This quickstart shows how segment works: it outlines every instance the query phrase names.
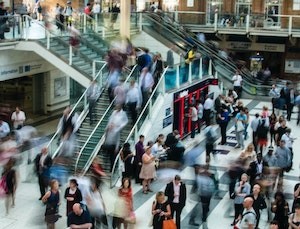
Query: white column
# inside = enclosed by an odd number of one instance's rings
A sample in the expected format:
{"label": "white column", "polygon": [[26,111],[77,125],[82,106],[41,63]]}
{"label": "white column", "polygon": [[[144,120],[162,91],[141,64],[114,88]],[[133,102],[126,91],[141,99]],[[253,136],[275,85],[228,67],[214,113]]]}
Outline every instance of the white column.
{"label": "white column", "polygon": [[125,37],[130,38],[130,9],[131,9],[130,5],[130,1],[128,0],[121,0],[120,19],[120,33],[121,37]]}

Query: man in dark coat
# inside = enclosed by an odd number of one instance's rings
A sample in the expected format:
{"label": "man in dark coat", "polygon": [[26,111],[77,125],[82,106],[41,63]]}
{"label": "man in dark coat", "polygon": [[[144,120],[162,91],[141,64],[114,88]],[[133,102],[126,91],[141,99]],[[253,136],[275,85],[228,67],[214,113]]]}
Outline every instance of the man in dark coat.
{"label": "man in dark coat", "polygon": [[50,155],[48,155],[48,150],[45,146],[37,156],[36,155],[35,162],[35,166],[39,184],[41,197],[39,199],[40,201],[45,194],[49,181],[49,172],[50,168],[52,165],[52,159]]}
{"label": "man in dark coat", "polygon": [[171,209],[171,213],[172,219],[174,216],[175,211],[176,213],[176,223],[177,229],[180,229],[180,216],[183,208],[184,208],[186,201],[186,187],[184,183],[180,181],[182,180],[181,179],[179,175],[176,175],[173,181],[167,184],[165,191],[165,195],[168,197],[168,201],[170,205]]}

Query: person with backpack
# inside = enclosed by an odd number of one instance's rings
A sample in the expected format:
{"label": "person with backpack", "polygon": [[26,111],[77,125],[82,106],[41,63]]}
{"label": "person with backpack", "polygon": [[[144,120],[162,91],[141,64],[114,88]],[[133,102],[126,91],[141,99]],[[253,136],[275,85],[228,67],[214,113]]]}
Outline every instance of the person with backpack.
{"label": "person with backpack", "polygon": [[238,226],[234,228],[252,229],[255,228],[256,222],[256,214],[254,209],[253,208],[253,203],[254,201],[252,197],[246,197],[243,202],[243,205],[244,209],[242,214],[240,215],[239,220]]}
{"label": "person with backpack", "polygon": [[71,1],[67,1],[67,5],[64,10],[65,19],[66,23],[66,25],[71,27],[72,25],[72,19],[73,9],[71,3],[72,5]]}
{"label": "person with backpack", "polygon": [[269,119],[266,115],[265,117],[261,117],[261,118],[258,123],[257,132],[256,130],[257,142],[257,146],[260,151],[261,154],[263,154],[263,150],[265,146],[266,148],[268,141],[269,123]]}

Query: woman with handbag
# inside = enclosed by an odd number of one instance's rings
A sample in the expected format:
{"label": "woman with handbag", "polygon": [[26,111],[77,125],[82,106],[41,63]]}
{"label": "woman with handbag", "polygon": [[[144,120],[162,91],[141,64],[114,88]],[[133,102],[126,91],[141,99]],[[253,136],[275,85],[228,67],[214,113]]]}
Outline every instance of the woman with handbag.
{"label": "woman with handbag", "polygon": [[52,180],[50,183],[50,189],[42,198],[42,202],[46,204],[45,220],[47,224],[47,229],[55,229],[55,224],[60,216],[58,214],[58,208],[60,204],[60,197],[59,188],[59,184],[57,180]]}
{"label": "woman with handbag", "polygon": [[160,191],[156,194],[156,201],[154,201],[152,206],[153,224],[153,229],[163,229],[163,221],[168,217],[171,215],[171,209],[169,204],[166,200],[164,192]]}

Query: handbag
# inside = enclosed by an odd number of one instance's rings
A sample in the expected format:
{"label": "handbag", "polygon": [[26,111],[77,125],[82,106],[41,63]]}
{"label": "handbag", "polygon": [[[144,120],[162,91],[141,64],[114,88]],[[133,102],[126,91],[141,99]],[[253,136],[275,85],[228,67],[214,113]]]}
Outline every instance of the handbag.
{"label": "handbag", "polygon": [[243,131],[244,130],[244,126],[242,122],[243,121],[238,120],[236,124],[236,131],[239,132]]}
{"label": "handbag", "polygon": [[173,219],[165,219],[163,222],[163,229],[177,229],[177,227]]}
{"label": "handbag", "polygon": [[132,211],[131,211],[128,217],[125,218],[125,221],[130,224],[135,224],[136,222],[136,216],[134,212]]}
{"label": "handbag", "polygon": [[5,197],[8,191],[8,189],[6,183],[6,176],[2,176],[2,178],[0,180],[0,197]]}

